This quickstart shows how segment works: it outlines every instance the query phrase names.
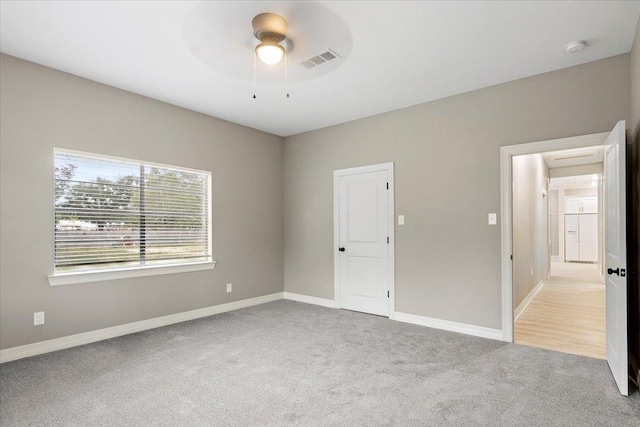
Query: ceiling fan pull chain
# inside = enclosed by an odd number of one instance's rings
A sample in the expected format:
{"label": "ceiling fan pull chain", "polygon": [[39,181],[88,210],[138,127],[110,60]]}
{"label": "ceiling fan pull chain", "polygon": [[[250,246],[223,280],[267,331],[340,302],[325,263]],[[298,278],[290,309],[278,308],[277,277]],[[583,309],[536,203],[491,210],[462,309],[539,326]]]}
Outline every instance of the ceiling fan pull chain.
{"label": "ceiling fan pull chain", "polygon": [[256,99],[256,57],[257,55],[255,51],[254,50],[253,61],[253,80],[254,90],[253,99]]}
{"label": "ceiling fan pull chain", "polygon": [[285,48],[284,53],[284,59],[285,77],[286,97],[289,98],[290,98],[288,87],[288,74],[287,61],[288,63],[287,57],[287,53]]}

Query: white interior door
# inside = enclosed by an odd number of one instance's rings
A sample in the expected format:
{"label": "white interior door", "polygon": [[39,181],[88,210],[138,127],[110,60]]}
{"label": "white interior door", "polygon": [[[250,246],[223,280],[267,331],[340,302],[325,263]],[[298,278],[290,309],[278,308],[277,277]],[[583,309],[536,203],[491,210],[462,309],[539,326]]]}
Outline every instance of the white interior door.
{"label": "white interior door", "polygon": [[625,121],[619,121],[605,142],[604,179],[605,219],[605,265],[606,305],[606,352],[607,360],[621,394],[628,395],[627,313],[626,216],[626,183],[625,170],[626,162]]}
{"label": "white interior door", "polygon": [[580,261],[585,262],[597,262],[598,258],[598,240],[597,236],[598,232],[597,214],[583,214],[579,215],[579,251]]}
{"label": "white interior door", "polygon": [[339,294],[339,304],[341,308],[385,316],[389,315],[390,270],[390,247],[389,243],[390,231],[390,209],[388,185],[389,181],[389,170],[384,170],[338,175],[338,234],[337,241],[338,249],[337,266]]}
{"label": "white interior door", "polygon": [[579,224],[578,215],[573,214],[569,215],[565,215],[565,261],[579,261],[580,257],[579,252],[579,244],[578,240],[579,232]]}

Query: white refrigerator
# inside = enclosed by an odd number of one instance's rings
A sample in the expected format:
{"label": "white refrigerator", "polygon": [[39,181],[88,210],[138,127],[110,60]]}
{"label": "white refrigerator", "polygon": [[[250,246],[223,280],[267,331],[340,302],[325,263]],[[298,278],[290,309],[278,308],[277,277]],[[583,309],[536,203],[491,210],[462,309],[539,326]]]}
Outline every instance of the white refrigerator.
{"label": "white refrigerator", "polygon": [[598,235],[597,214],[565,214],[565,260],[579,262],[598,262]]}

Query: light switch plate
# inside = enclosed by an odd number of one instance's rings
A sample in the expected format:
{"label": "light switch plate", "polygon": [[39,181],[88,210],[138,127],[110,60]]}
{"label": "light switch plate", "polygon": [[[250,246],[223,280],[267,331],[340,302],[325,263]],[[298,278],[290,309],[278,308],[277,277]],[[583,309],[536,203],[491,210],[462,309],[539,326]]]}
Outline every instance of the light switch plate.
{"label": "light switch plate", "polygon": [[404,225],[405,223],[405,219],[404,215],[398,215],[398,225]]}
{"label": "light switch plate", "polygon": [[495,213],[489,213],[488,216],[488,224],[491,225],[497,225],[497,214]]}

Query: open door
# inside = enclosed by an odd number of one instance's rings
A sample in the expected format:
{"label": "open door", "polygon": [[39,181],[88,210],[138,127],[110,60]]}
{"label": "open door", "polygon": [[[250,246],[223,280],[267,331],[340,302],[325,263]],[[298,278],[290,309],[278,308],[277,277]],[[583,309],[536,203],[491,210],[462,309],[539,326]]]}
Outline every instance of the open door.
{"label": "open door", "polygon": [[605,265],[606,305],[606,358],[621,394],[628,395],[627,311],[627,285],[626,236],[626,178],[625,174],[626,160],[625,121],[619,121],[605,142],[604,177],[605,221]]}

